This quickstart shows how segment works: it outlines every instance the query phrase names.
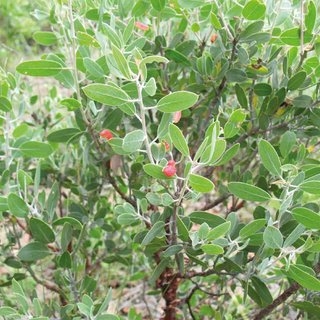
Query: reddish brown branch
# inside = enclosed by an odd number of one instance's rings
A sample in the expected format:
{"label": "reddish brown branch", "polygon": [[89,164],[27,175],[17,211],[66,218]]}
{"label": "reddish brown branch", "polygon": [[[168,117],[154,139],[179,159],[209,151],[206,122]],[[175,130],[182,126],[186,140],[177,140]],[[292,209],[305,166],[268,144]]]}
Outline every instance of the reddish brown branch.
{"label": "reddish brown branch", "polygon": [[262,309],[257,313],[254,315],[253,320],[260,320],[267,316],[268,315],[275,309],[280,305],[284,303],[287,299],[298,291],[301,287],[299,284],[294,282],[294,283],[279,296],[269,305],[266,307]]}

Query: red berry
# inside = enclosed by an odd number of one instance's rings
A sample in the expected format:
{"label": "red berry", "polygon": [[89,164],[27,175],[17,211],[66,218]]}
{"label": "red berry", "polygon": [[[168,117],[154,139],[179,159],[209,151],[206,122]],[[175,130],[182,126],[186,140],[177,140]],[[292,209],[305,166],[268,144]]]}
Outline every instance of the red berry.
{"label": "red berry", "polygon": [[171,177],[175,175],[177,170],[176,170],[175,166],[171,165],[169,165],[165,167],[164,168],[162,171],[166,177]]}
{"label": "red berry", "polygon": [[176,163],[174,160],[169,160],[167,164],[168,166],[172,166],[175,167]]}
{"label": "red berry", "polygon": [[100,133],[100,137],[105,139],[108,140],[109,140],[113,138],[113,134],[110,130],[106,129],[102,130]]}
{"label": "red berry", "polygon": [[139,21],[136,21],[135,23],[135,27],[143,31],[145,31],[149,30],[149,26]]}

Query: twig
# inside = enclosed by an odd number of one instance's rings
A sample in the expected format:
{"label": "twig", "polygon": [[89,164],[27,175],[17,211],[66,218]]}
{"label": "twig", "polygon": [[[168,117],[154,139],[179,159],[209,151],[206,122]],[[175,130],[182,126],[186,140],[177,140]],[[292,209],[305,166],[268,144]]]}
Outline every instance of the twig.
{"label": "twig", "polygon": [[232,195],[228,193],[226,194],[225,194],[216,199],[212,202],[208,204],[207,204],[200,210],[202,211],[206,211],[213,208],[227,199]]}
{"label": "twig", "polygon": [[264,308],[254,315],[253,320],[260,320],[264,318],[264,317],[268,315],[276,308],[283,303],[291,296],[298,291],[301,287],[299,284],[294,282],[294,283],[279,296],[274,300],[271,304]]}

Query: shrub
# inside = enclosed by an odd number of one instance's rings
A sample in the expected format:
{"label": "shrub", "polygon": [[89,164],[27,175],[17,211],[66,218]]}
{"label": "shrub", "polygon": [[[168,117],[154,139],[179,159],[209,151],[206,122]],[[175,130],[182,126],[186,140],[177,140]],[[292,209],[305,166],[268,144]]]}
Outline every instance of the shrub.
{"label": "shrub", "polygon": [[[272,1],[249,0],[236,3],[198,0],[78,1],[58,1],[48,9],[47,17],[50,31],[37,31],[33,40],[47,48],[41,56],[18,64],[14,73],[7,72],[1,81],[2,147],[1,185],[3,192],[0,201],[5,238],[1,248],[5,273],[2,277],[3,304],[0,313],[5,319],[129,319],[143,319],[134,301],[129,308],[112,309],[110,304],[125,287],[143,284],[140,298],[144,301],[148,319],[261,319],[265,317],[288,317],[289,311],[316,318],[319,313],[319,220],[320,168],[318,159],[319,143],[319,45],[317,12],[314,0],[303,4]],[[154,312],[149,305],[152,295],[163,301],[163,312]],[[44,299],[39,294],[39,285],[44,289]]]}

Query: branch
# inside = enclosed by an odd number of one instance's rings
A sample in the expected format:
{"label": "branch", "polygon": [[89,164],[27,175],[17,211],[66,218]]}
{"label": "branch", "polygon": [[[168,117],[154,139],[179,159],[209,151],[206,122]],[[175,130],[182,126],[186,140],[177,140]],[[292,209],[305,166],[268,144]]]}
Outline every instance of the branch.
{"label": "branch", "polygon": [[264,317],[268,315],[276,308],[283,303],[291,296],[298,291],[301,287],[299,284],[294,282],[294,283],[279,296],[269,305],[254,315],[253,320],[260,320],[264,318]]}
{"label": "branch", "polygon": [[202,211],[206,211],[213,208],[214,207],[221,203],[227,199],[232,195],[228,193],[224,195],[223,195],[216,199],[212,202],[208,204],[207,204],[200,210]]}

